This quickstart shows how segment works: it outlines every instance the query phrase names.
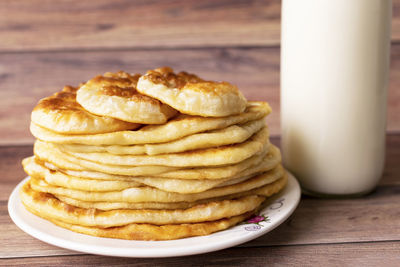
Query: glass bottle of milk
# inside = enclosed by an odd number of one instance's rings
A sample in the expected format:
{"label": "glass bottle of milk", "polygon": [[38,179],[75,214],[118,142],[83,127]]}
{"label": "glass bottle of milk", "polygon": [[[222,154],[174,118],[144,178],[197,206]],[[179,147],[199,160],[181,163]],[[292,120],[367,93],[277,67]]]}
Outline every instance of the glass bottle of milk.
{"label": "glass bottle of milk", "polygon": [[361,195],[369,192],[375,188],[383,172],[385,148],[386,109],[389,66],[392,0],[282,0],[281,82],[281,105],[282,147],[284,164],[298,179],[305,193],[322,196]]}

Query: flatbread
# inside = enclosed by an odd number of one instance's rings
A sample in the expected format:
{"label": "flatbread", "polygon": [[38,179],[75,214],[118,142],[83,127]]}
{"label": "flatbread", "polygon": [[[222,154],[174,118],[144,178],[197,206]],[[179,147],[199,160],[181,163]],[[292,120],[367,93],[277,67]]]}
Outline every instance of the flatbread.
{"label": "flatbread", "polygon": [[121,190],[133,187],[143,186],[144,184],[133,180],[133,179],[124,181],[89,179],[82,178],[68,175],[58,171],[51,170],[35,162],[34,157],[28,157],[22,161],[22,163],[24,170],[29,176],[34,177],[40,177],[44,179],[48,184],[58,186],[74,189],[98,192],[107,191]]}
{"label": "flatbread", "polygon": [[84,191],[50,185],[38,177],[31,177],[31,186],[34,190],[53,194],[62,195],[67,197],[85,201],[98,201],[103,202],[107,201],[116,202],[189,202],[239,193],[262,187],[263,186],[272,183],[282,177],[285,173],[283,168],[279,164],[279,166],[268,172],[258,175],[243,182],[231,185],[211,189],[203,192],[190,194],[183,194],[163,191],[152,187],[141,187],[131,188],[119,191],[98,192]]}
{"label": "flatbread", "polygon": [[176,167],[160,166],[151,165],[149,166],[123,166],[104,164],[97,163],[80,159],[70,156],[55,149],[53,150],[48,150],[46,146],[34,146],[34,153],[36,157],[42,161],[50,163],[56,166],[60,169],[79,171],[94,170],[94,171],[119,175],[129,175],[134,176],[153,175],[165,172],[174,170],[178,169]]}
{"label": "flatbread", "polygon": [[[177,153],[154,155],[117,155],[106,153],[82,153],[66,151],[61,151],[63,152],[77,158],[98,163],[115,165],[134,166],[159,165],[163,166],[180,167],[210,166],[214,166],[238,163],[250,157],[267,149],[269,145],[268,134],[268,129],[264,127],[243,143],[212,148]],[[51,143],[47,143],[40,141],[35,141],[35,147],[41,147],[47,150],[58,150],[57,146]]]}
{"label": "flatbread", "polygon": [[232,125],[245,123],[249,121],[260,119],[268,115],[272,111],[267,102],[254,102],[248,102],[246,110],[241,114],[220,118],[208,118],[196,116],[191,116],[182,114],[170,120],[166,123],[161,125],[148,125],[134,131],[120,131],[103,134],[77,135],[72,135],[60,134],[44,128],[32,121],[30,127],[31,133],[38,139],[45,141],[58,143],[71,144],[102,145],[124,145],[141,144],[164,143],[197,133],[213,130],[225,128]]}
{"label": "flatbread", "polygon": [[53,195],[62,201],[71,205],[88,209],[93,208],[103,210],[128,209],[185,209],[201,204],[213,201],[218,201],[237,198],[245,196],[256,195],[267,197],[279,192],[286,185],[287,179],[286,173],[283,177],[272,183],[251,190],[233,194],[229,195],[206,199],[204,199],[192,202],[123,202],[114,202],[106,201],[108,202],[95,201],[85,201],[67,197],[57,194]]}
{"label": "flatbread", "polygon": [[[269,170],[277,166],[281,161],[281,157],[279,149],[271,144],[269,150],[259,154],[257,154],[237,164],[215,167],[193,168],[176,170],[154,174],[150,177],[176,179],[200,180],[207,179],[233,179],[249,175],[254,174],[260,166],[265,171]],[[91,179],[110,180],[130,180],[133,176],[127,172],[127,174],[119,175],[111,173],[107,173],[88,170],[77,164],[73,164],[67,161],[60,160],[60,156],[56,155],[55,157],[47,157],[51,159],[55,159],[55,165],[42,160],[43,165],[52,170],[57,170],[66,174],[79,177]],[[118,171],[129,171],[123,169],[123,165],[118,168],[114,168]],[[66,166],[70,168],[63,168],[59,166]],[[35,158],[36,161],[40,160]]]}
{"label": "flatbread", "polygon": [[148,71],[145,75],[140,77],[137,86],[137,90],[142,93],[157,99],[173,107],[183,113],[193,115],[198,115],[206,117],[221,117],[238,114],[244,111],[247,101],[237,87],[227,82],[222,82],[206,81],[200,78],[195,75],[182,72],[175,74],[172,69],[167,67]]}
{"label": "flatbread", "polygon": [[119,226],[134,223],[150,223],[156,225],[172,224],[193,223],[218,220],[223,218],[235,216],[246,213],[259,207],[266,197],[258,196],[248,196],[236,199],[210,202],[194,206],[188,209],[164,210],[138,209],[120,209],[108,211],[104,211],[91,209],[85,209],[69,205],[57,199],[53,195],[33,190],[28,183],[21,189],[20,195],[22,203],[32,209],[34,209],[45,217],[73,224],[77,224],[85,226],[93,226],[106,227]]}
{"label": "flatbread", "polygon": [[[124,226],[107,228],[93,227],[88,227],[70,224],[54,220],[51,220],[54,224],[72,231],[84,234],[100,237],[115,238],[131,240],[145,240],[149,241],[164,240],[170,240],[198,236],[208,235],[212,233],[226,229],[235,225],[251,216],[256,211],[253,211],[248,213],[241,215],[223,219],[217,221],[188,224],[165,225],[159,226],[148,224],[129,224]],[[35,214],[39,216],[41,214]]]}
{"label": "flatbread", "polygon": [[73,189],[96,192],[122,190],[145,185],[157,188],[164,191],[182,193],[196,193],[205,191],[215,187],[218,187],[230,185],[242,182],[250,178],[256,174],[269,170],[269,168],[265,168],[262,164],[256,167],[250,175],[214,180],[199,180],[177,179],[168,178],[146,177],[131,177],[117,180],[113,179],[108,180],[92,179],[83,178],[78,176],[69,175],[57,170],[52,170],[45,167],[35,161],[33,156],[23,160],[23,166],[26,173],[32,177],[42,177],[48,184]]}
{"label": "flatbread", "polygon": [[193,202],[176,202],[172,203],[150,202],[135,203],[123,202],[96,202],[84,201],[71,198],[60,195],[55,194],[54,196],[61,201],[74,206],[83,208],[88,209],[109,210],[122,209],[151,209],[155,210],[160,209],[186,209],[204,203],[215,200],[230,199],[224,197],[211,199],[207,199]]}
{"label": "flatbread", "polygon": [[139,155],[143,154],[152,155],[172,153],[176,153],[193,150],[215,147],[244,142],[246,140],[256,132],[265,126],[265,118],[252,121],[242,124],[229,126],[229,127],[212,131],[190,135],[177,140],[165,143],[136,145],[118,145],[100,146],[76,144],[58,144],[58,147],[65,151],[84,153],[102,153],[104,152],[119,155]]}
{"label": "flatbread", "polygon": [[236,177],[250,175],[259,164],[263,164],[267,171],[278,165],[281,161],[281,155],[279,149],[273,145],[269,145],[269,151],[266,150],[247,159],[239,163],[235,164],[213,167],[196,168],[192,168],[173,170],[156,174],[157,177],[167,178],[186,179],[223,179],[229,177]]}
{"label": "flatbread", "polygon": [[282,190],[287,182],[287,174],[281,164],[280,150],[269,143],[269,135],[265,120],[271,109],[267,102],[247,101],[237,87],[227,82],[207,81],[186,72],[175,74],[171,68],[165,67],[149,71],[144,76],[130,74],[122,71],[97,76],[77,88],[66,86],[62,91],[41,100],[32,112],[30,130],[37,139],[34,146],[34,156],[24,159],[22,164],[30,179],[21,187],[20,197],[27,210],[57,225],[80,233],[104,237],[141,240],[167,240],[208,234],[225,229],[240,222],[258,210],[266,198]]}
{"label": "flatbread", "polygon": [[89,134],[106,133],[124,130],[130,130],[138,128],[141,125],[134,123],[130,123],[122,121],[109,117],[93,115],[81,107],[76,101],[76,92],[77,88],[69,86],[65,86],[63,90],[41,100],[39,102],[33,110],[31,116],[32,123],[34,123],[55,133],[70,134]]}
{"label": "flatbread", "polygon": [[177,114],[176,110],[166,105],[155,99],[140,93],[136,90],[136,84],[141,74],[132,75],[122,71],[115,73],[108,72],[103,75],[99,75],[82,85],[77,92],[77,102],[90,112],[100,116],[106,116],[133,123],[150,124],[160,124],[165,123],[168,119]]}

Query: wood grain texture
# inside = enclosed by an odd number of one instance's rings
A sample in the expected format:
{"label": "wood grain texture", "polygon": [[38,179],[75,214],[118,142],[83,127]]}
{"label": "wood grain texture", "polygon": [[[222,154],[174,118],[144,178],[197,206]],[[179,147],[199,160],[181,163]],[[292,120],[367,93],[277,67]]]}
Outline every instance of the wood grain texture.
{"label": "wood grain texture", "polygon": [[0,2],[0,50],[15,51],[27,50],[82,49],[104,48],[171,47],[234,46],[276,45],[279,41],[280,35],[280,1],[272,0],[204,0],[200,1],[192,0],[162,0],[152,1],[138,0],[134,1],[126,0],[109,1],[105,0],[70,0],[54,1],[28,0],[17,1],[7,0]]}
{"label": "wood grain texture", "polygon": [[32,155],[33,146],[4,146],[0,148],[0,169],[1,173],[0,180],[0,202],[6,203],[10,194],[12,190],[17,184],[20,181],[27,176],[24,172],[22,168],[21,162],[23,158],[27,157]]}
{"label": "wood grain texture", "polygon": [[[397,266],[400,261],[400,214],[398,206],[400,202],[400,85],[400,0],[393,0],[391,71],[388,101],[388,127],[386,163],[383,177],[375,191],[365,197],[356,199],[319,199],[303,196],[298,208],[290,218],[275,230],[251,242],[232,248],[217,252],[187,257],[152,259],[139,259],[117,258],[88,255],[52,246],[38,240],[23,232],[12,223],[7,210],[8,197],[18,182],[26,176],[20,163],[23,158],[31,155],[33,139],[29,132],[30,112],[38,100],[59,90],[66,84],[76,85],[100,73],[122,69],[133,72],[141,72],[158,66],[169,65],[177,69],[195,72],[208,79],[225,80],[237,84],[249,99],[269,101],[274,110],[268,120],[272,136],[279,136],[279,78],[280,0],[114,0],[68,0],[52,1],[32,0],[0,1],[0,243],[0,266],[159,266],[200,266],[204,265],[249,266],[324,266]],[[273,137],[271,142],[279,145],[279,138]]]}
{"label": "wood grain texture", "polygon": [[[76,255],[81,253],[68,250],[56,247],[40,241],[34,238],[29,235],[22,232],[11,220],[8,214],[7,207],[7,201],[1,200],[0,203],[0,223],[1,231],[0,240],[2,245],[0,249],[0,258],[21,257],[27,257],[40,256],[47,255],[45,256],[60,255]],[[0,266],[3,266],[1,260],[0,261]],[[4,196],[2,193],[1,195],[3,198]]]}
{"label": "wood grain texture", "polygon": [[[69,0],[57,1],[23,0],[17,1],[8,0],[0,2],[0,51],[47,50],[109,48],[168,47],[240,46],[277,46],[280,41],[280,1],[276,0],[205,0],[201,1],[189,0],[174,1],[170,0],[145,1],[141,0],[134,1],[122,0],[115,1],[101,0],[93,1]],[[400,40],[400,0],[393,0],[393,16],[392,39],[396,42]]]}
{"label": "wood grain texture", "polygon": [[28,258],[10,259],[3,260],[0,263],[9,266],[13,265],[24,266],[79,266],[180,266],[178,265],[187,266],[397,266],[400,259],[398,252],[400,249],[400,242],[381,242],[377,243],[368,243],[360,244],[356,243],[344,244],[293,246],[262,247],[250,248],[233,248],[207,254],[184,257],[141,259],[119,258],[90,255]]}
{"label": "wood grain texture", "polygon": [[297,244],[303,244],[357,242],[400,240],[400,214],[399,209],[395,207],[400,199],[400,186],[380,186],[372,193],[362,198],[354,199],[317,199],[309,197],[303,197],[298,208],[289,220],[288,220],[276,230],[269,233],[252,242],[251,245],[261,246]]}
{"label": "wood grain texture", "polygon": [[392,13],[393,11],[392,18],[392,41],[395,42],[399,42],[400,40],[400,0],[392,0],[393,2],[393,6]]}
{"label": "wood grain texture", "polygon": [[[106,48],[171,47],[238,46],[278,46],[280,41],[280,0],[204,0],[200,1],[192,0],[162,0],[150,1],[138,0],[134,1],[124,0],[111,1],[105,0],[68,0],[58,1],[22,0],[16,1],[6,0],[0,2],[0,51],[83,49]],[[400,41],[400,0],[393,0],[393,24],[392,37],[395,42]]]}
{"label": "wood grain texture", "polygon": [[[0,53],[0,144],[29,144],[33,142],[33,138],[29,132],[30,112],[39,99],[60,90],[66,84],[76,85],[98,74],[108,71],[115,71],[121,69],[132,72],[142,72],[157,66],[169,65],[179,70],[185,70],[194,72],[208,79],[223,80],[231,82],[237,85],[250,100],[266,100],[271,104],[273,111],[268,121],[272,136],[280,134],[279,117],[279,48],[203,48],[201,49],[171,49],[102,51],[19,53]],[[392,46],[392,56],[388,105],[388,132],[400,132],[400,67],[400,44]]]}
{"label": "wood grain texture", "polygon": [[[251,242],[241,245],[241,247],[270,247],[280,245],[309,245],[339,243],[381,241],[400,241],[400,214],[397,206],[400,200],[400,170],[398,162],[400,162],[400,134],[387,136],[387,162],[383,177],[377,189],[366,197],[355,199],[319,199],[303,196],[298,208],[288,220],[275,230]],[[6,205],[8,197],[15,186],[25,175],[20,164],[22,158],[31,155],[33,146],[11,146],[9,147],[0,147],[0,167],[3,175],[0,181],[0,229],[5,229],[0,236],[0,244],[6,244],[0,248],[0,258],[23,257],[32,257],[50,255],[74,255],[79,253],[48,245],[29,236],[16,227],[9,218]],[[279,145],[279,138],[272,138],[272,143]]]}

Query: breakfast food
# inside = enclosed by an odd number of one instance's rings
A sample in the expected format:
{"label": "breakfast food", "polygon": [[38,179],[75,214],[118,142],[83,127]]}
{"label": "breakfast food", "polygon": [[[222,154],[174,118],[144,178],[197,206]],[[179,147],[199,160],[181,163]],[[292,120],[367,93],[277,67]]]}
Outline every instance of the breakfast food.
{"label": "breakfast food", "polygon": [[171,117],[175,115],[177,111],[169,106],[164,104],[157,100],[137,92],[136,87],[140,74],[131,75],[125,72],[121,71],[116,73],[112,73],[108,72],[103,75],[99,75],[82,85],[77,92],[76,101],[84,108],[90,112],[100,116],[110,117],[133,123],[150,124],[160,124],[164,123]]}
{"label": "breakfast food", "polygon": [[40,100],[36,107],[33,110],[31,116],[32,123],[34,123],[41,127],[52,130],[58,133],[69,134],[92,134],[103,133],[126,130],[131,130],[139,127],[139,124],[118,120],[110,117],[98,116],[95,115],[82,108],[76,101],[76,92],[78,88],[69,86],[65,86],[61,92],[58,92],[53,95]]}
{"label": "breakfast food", "polygon": [[264,118],[272,111],[267,103],[254,101],[248,103],[245,111],[239,114],[226,117],[210,117],[190,116],[185,114],[181,114],[173,118],[164,124],[158,125],[146,125],[136,131],[118,131],[92,135],[84,134],[77,134],[71,135],[59,133],[52,129],[47,129],[39,124],[32,121],[30,127],[32,134],[38,139],[56,143],[76,144],[97,145],[121,145],[144,144],[164,143],[197,133],[218,129],[222,129],[232,125],[240,124]]}
{"label": "breakfast food", "polygon": [[246,213],[241,215],[214,221],[203,222],[199,223],[181,224],[171,224],[159,226],[151,224],[128,224],[123,226],[106,228],[100,227],[87,227],[79,225],[66,223],[63,221],[48,219],[55,224],[65,228],[76,232],[95,236],[113,238],[136,240],[167,240],[183,238],[193,236],[198,236],[205,235],[222,230],[226,229],[246,219],[252,213]]}
{"label": "breakfast food", "polygon": [[65,153],[77,158],[101,164],[106,164],[128,166],[136,166],[159,165],[175,167],[213,166],[218,165],[233,164],[244,160],[257,153],[260,153],[269,148],[268,136],[268,132],[266,128],[264,128],[242,143],[210,148],[184,152],[153,155],[117,155],[105,152],[100,152],[84,153],[59,150],[56,145],[37,140],[35,143],[35,149],[37,147],[46,146],[46,150],[57,150],[62,153]]}
{"label": "breakfast food", "polygon": [[193,115],[220,117],[242,113],[246,107],[246,100],[237,87],[227,82],[222,82],[206,81],[193,74],[182,72],[175,74],[172,69],[168,67],[148,71],[145,75],[140,77],[137,86],[138,91],[144,94],[155,98],[169,105],[183,113]]}
{"label": "breakfast food", "polygon": [[143,154],[152,155],[181,152],[193,150],[220,146],[239,143],[243,142],[266,125],[264,119],[260,119],[241,124],[234,125],[221,129],[198,133],[165,143],[130,145],[112,145],[94,146],[78,144],[58,144],[59,147],[66,151],[87,153],[94,152],[106,152],[118,155],[124,154],[135,155],[139,155]]}
{"label": "breakfast food", "polygon": [[258,211],[267,198],[283,189],[287,181],[287,174],[280,164],[281,160],[279,149],[270,143],[265,118],[271,111],[269,105],[264,102],[247,101],[236,87],[228,83],[207,81],[186,72],[176,74],[169,68],[165,67],[149,71],[143,76],[130,74],[125,72],[109,73],[94,78],[76,88],[66,86],[63,91],[40,101],[32,113],[31,132],[37,139],[34,146],[34,155],[23,160],[24,171],[31,177],[23,186],[20,192],[22,202],[29,211],[61,227],[77,232],[102,237],[142,240],[167,240],[208,234],[228,228],[244,220]]}

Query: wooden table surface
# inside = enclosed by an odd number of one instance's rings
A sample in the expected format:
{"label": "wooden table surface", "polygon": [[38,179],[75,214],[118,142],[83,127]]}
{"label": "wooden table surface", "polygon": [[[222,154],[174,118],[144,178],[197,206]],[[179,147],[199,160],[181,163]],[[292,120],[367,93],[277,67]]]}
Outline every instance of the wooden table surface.
{"label": "wooden table surface", "polygon": [[206,79],[228,81],[237,85],[249,100],[268,100],[274,111],[268,118],[268,125],[275,144],[279,143],[280,128],[279,121],[280,116],[279,95],[280,13],[281,0],[112,0],[71,0],[53,1],[31,0],[1,0],[0,5],[0,255],[0,266],[21,265],[95,265],[110,266],[131,264],[140,266],[151,265],[183,266],[192,265],[259,266],[271,265],[400,266],[400,39],[400,0],[393,0],[392,37],[390,79],[388,95],[387,152],[385,173],[376,190],[365,197],[354,199],[319,199],[303,196],[298,208],[290,218],[275,230],[255,240],[237,247],[202,255],[175,258],[147,259],[114,258],[82,254],[48,245],[31,237],[20,230],[12,223],[7,210],[7,203],[9,195],[18,182],[25,177],[20,163],[21,159],[32,154],[33,138],[29,132],[30,112],[39,99],[60,90],[66,84],[76,85],[101,73],[120,70],[142,73],[149,69],[166,65],[198,74]]}
{"label": "wooden table surface", "polygon": [[[25,175],[20,164],[21,159],[32,154],[32,145],[0,146],[0,163],[2,174],[0,181],[0,265],[8,266],[13,265],[95,265],[99,266],[134,265],[140,266],[153,265],[179,266],[202,265],[251,266],[274,265],[295,265],[378,266],[399,266],[400,262],[400,134],[389,134],[387,138],[387,151],[386,166],[383,177],[376,190],[370,194],[361,198],[349,199],[320,199],[303,196],[297,209],[287,221],[271,232],[255,240],[239,246],[202,255],[168,258],[141,259],[117,258],[83,254],[73,251],[58,248],[35,239],[22,231],[11,221],[7,209],[7,200],[12,190]],[[272,143],[279,144],[279,138],[273,138]]]}

